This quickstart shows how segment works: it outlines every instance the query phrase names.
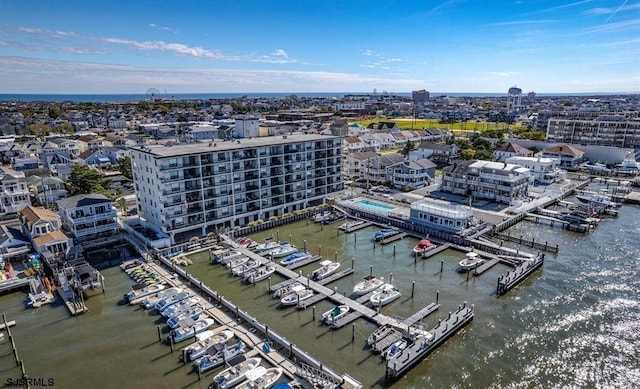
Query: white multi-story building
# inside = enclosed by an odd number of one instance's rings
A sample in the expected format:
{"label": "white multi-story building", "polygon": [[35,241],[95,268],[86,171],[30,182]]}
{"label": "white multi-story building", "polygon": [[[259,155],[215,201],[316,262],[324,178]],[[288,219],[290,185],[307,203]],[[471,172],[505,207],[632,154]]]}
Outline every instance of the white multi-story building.
{"label": "white multi-story building", "polygon": [[63,230],[81,242],[99,237],[111,236],[118,233],[119,226],[116,220],[116,212],[110,199],[101,194],[93,193],[91,194],[83,194],[70,197],[63,199],[57,201],[58,209],[61,219]]}
{"label": "white multi-story building", "polygon": [[473,221],[473,210],[469,207],[453,204],[440,200],[425,198],[411,204],[410,216],[410,220],[436,230],[443,231],[450,233],[459,233],[467,228]]}
{"label": "white multi-story building", "polygon": [[509,164],[519,165],[528,169],[537,183],[544,184],[550,184],[563,179],[566,175],[559,167],[560,162],[559,159],[553,158],[533,157],[515,156],[507,158],[505,162]]}
{"label": "white multi-story building", "polygon": [[468,196],[493,200],[497,202],[510,204],[512,200],[526,198],[528,191],[528,186],[532,179],[529,169],[517,165],[488,161],[469,161],[464,163],[455,164],[450,168],[443,168],[442,191]]}
{"label": "white multi-story building", "polygon": [[0,170],[0,212],[7,213],[15,213],[27,206],[31,205],[30,198],[30,194],[27,186],[27,182],[22,172],[16,172],[4,168]]}
{"label": "white multi-story building", "polygon": [[141,217],[171,237],[172,243],[184,241],[195,235],[202,236],[220,229],[246,225],[253,221],[264,220],[323,203],[326,196],[342,190],[341,163],[341,138],[314,134],[304,135],[300,134],[277,137],[265,137],[222,142],[182,144],[169,147],[162,145],[135,147],[131,150],[132,167]]}
{"label": "white multi-story building", "polygon": [[612,114],[600,114],[599,116],[588,119],[583,119],[573,118],[569,119],[563,118],[549,118],[547,128],[547,141],[583,145],[612,146],[622,148],[627,148],[640,149],[640,118],[631,114],[622,115]]}

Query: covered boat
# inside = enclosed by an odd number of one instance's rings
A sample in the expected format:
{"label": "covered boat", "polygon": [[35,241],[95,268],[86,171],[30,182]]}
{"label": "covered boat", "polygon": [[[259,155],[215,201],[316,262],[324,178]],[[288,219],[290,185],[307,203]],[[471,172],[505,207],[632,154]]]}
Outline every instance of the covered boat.
{"label": "covered boat", "polygon": [[171,331],[171,336],[175,344],[193,337],[197,334],[206,330],[211,326],[215,324],[214,319],[210,318],[203,318],[205,319],[200,319],[194,322],[190,325],[183,327],[182,326],[176,329]]}
{"label": "covered boat", "polygon": [[223,344],[217,345],[208,350],[206,354],[196,360],[193,364],[200,374],[222,365],[227,361],[232,359],[242,354],[245,350],[245,346],[241,339],[238,342],[230,346]]}
{"label": "covered boat", "polygon": [[376,241],[380,241],[386,238],[394,235],[398,233],[399,231],[395,229],[389,228],[377,231],[375,234],[374,232],[373,240]]}
{"label": "covered boat", "polygon": [[167,325],[172,329],[178,328],[181,324],[183,322],[187,319],[194,320],[194,321],[198,319],[199,315],[203,313],[205,309],[202,305],[198,304],[199,305],[194,305],[188,308],[188,310],[179,312],[174,315],[169,317],[167,321]]}
{"label": "covered boat", "polygon": [[431,242],[431,241],[427,239],[423,239],[419,241],[419,243],[413,248],[413,252],[418,254],[422,254],[436,247],[436,245]]}
{"label": "covered boat", "polygon": [[280,262],[281,265],[286,266],[303,261],[311,257],[310,253],[304,252],[297,252],[289,255],[282,259]]}

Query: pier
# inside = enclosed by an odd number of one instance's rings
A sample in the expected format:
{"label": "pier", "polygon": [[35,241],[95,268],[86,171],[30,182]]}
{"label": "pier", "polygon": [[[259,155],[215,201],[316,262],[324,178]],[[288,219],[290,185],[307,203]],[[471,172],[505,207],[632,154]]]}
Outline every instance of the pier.
{"label": "pier", "polygon": [[347,228],[344,230],[342,230],[346,233],[349,233],[357,231],[368,227],[374,224],[371,222],[365,221],[365,222],[351,227]]}
{"label": "pier", "polygon": [[[547,241],[543,242],[536,242],[535,238],[531,239],[526,239],[521,235],[518,237],[507,234],[495,233],[493,238],[516,243],[522,245],[533,248],[539,250],[557,254],[559,250],[559,246],[556,244],[555,246],[549,245]],[[569,224],[566,222],[562,222],[565,223]]]}
{"label": "pier", "polygon": [[423,259],[427,259],[434,255],[451,248],[451,244],[449,243],[443,243],[445,244],[440,244],[436,246],[436,247],[426,251],[419,253],[415,253],[413,254],[420,257]]}
{"label": "pier", "polygon": [[[62,286],[57,286],[56,290],[58,294],[71,314],[75,316],[79,315],[83,313],[88,312],[88,308],[85,305],[81,293],[83,292],[77,293],[68,285],[64,285]],[[78,297],[78,293],[81,296]]]}
{"label": "pier", "polygon": [[402,321],[403,324],[407,326],[407,328],[413,325],[437,310],[440,308],[440,304],[434,302],[423,308],[408,318]]}
{"label": "pier", "polygon": [[525,279],[529,275],[542,266],[544,261],[544,254],[540,254],[539,256],[532,260],[524,262],[506,274],[499,277],[496,292],[498,296],[504,295],[510,290]]}
{"label": "pier", "polygon": [[380,244],[385,245],[401,239],[402,239],[407,236],[407,233],[401,232],[399,230],[399,232],[395,234],[382,239],[381,239],[379,243],[382,243]]}
{"label": "pier", "polygon": [[418,337],[413,344],[408,345],[398,356],[387,361],[385,379],[394,381],[401,377],[410,369],[438,347],[448,339],[473,320],[473,307],[466,307],[466,303],[464,306],[459,306],[459,309],[453,313],[449,313],[448,318],[429,331],[432,337]]}

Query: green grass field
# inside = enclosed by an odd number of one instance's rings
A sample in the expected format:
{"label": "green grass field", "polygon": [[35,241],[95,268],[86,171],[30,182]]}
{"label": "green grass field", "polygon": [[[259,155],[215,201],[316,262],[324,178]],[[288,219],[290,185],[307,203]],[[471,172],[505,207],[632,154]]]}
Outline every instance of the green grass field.
{"label": "green grass field", "polygon": [[436,119],[423,119],[401,118],[395,118],[391,119],[384,117],[376,117],[353,121],[348,124],[357,123],[366,127],[371,123],[386,122],[395,122],[401,129],[416,130],[420,130],[428,128],[435,128],[448,129],[457,135],[464,133],[475,132],[481,133],[488,130],[495,130],[518,129],[522,126],[519,123],[510,125],[504,123],[490,122],[478,122],[474,121],[450,123],[441,123]]}

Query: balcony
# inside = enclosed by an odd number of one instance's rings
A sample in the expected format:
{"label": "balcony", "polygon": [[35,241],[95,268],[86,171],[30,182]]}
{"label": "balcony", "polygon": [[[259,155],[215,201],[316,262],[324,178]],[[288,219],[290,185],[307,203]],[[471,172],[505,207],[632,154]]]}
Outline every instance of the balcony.
{"label": "balcony", "polygon": [[84,216],[80,216],[76,217],[70,216],[71,219],[74,225],[85,223],[90,223],[101,220],[110,219],[116,220],[115,219],[117,215],[115,210],[111,210],[103,213],[88,214]]}

